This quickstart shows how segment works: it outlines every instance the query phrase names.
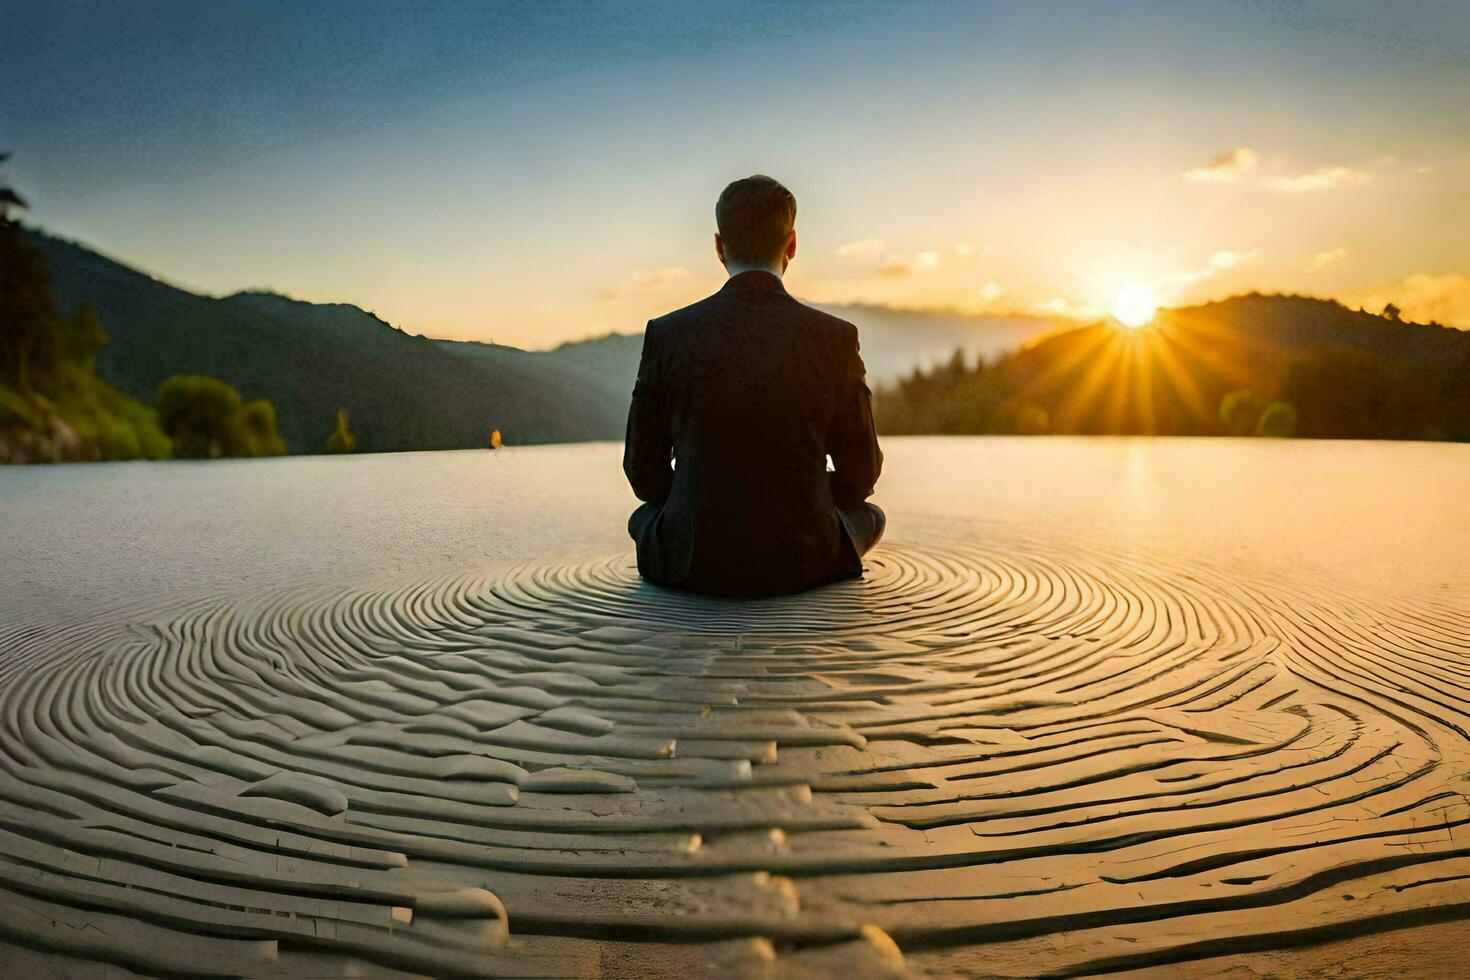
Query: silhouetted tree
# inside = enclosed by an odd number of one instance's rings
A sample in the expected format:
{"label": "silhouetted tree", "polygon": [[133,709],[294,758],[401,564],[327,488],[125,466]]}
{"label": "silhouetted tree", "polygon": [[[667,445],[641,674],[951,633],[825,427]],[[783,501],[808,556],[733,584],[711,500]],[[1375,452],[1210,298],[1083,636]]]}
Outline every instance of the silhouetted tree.
{"label": "silhouetted tree", "polygon": [[1264,406],[1263,400],[1252,389],[1240,389],[1226,394],[1220,401],[1219,412],[1220,420],[1228,434],[1236,436],[1247,436],[1255,432]]}
{"label": "silhouetted tree", "polygon": [[[0,222],[9,221],[9,214],[12,209],[24,208],[28,206],[23,198],[6,182],[0,179]],[[0,166],[4,165],[12,155],[8,152],[0,152]]]}
{"label": "silhouetted tree", "polygon": [[6,218],[0,218],[0,383],[11,385],[23,393],[29,392],[56,370],[62,360],[64,323],[53,298],[49,271],[42,256],[24,240],[18,225]]}
{"label": "silhouetted tree", "polygon": [[77,364],[84,365],[90,370],[94,367],[96,354],[107,344],[108,338],[95,307],[87,303],[83,303],[69,323],[64,339],[65,358]]}
{"label": "silhouetted tree", "polygon": [[233,440],[233,429],[242,406],[239,394],[233,387],[215,378],[196,375],[177,375],[165,381],[158,391],[155,401],[161,427],[173,442],[175,455],[181,458],[212,458],[225,455]]}
{"label": "silhouetted tree", "polygon": [[1294,436],[1298,416],[1295,407],[1285,402],[1278,401],[1268,404],[1261,414],[1255,430],[1256,436],[1284,438]]}
{"label": "silhouetted tree", "polygon": [[946,368],[949,378],[956,381],[964,378],[968,370],[966,355],[963,347],[957,346],[953,352]]}
{"label": "silhouetted tree", "polygon": [[277,433],[275,412],[271,403],[261,398],[246,405],[232,386],[216,378],[198,375],[177,375],[165,381],[159,390],[156,400],[159,423],[172,441],[175,455],[182,458],[215,458],[223,456],[262,456],[283,454],[287,447]]}
{"label": "silhouetted tree", "polygon": [[1022,404],[1015,410],[1015,433],[1021,435],[1043,435],[1050,433],[1050,419],[1048,414],[1045,410],[1034,404]]}
{"label": "silhouetted tree", "polygon": [[1147,337],[1124,336],[1104,325],[1081,327],[1052,336],[972,368],[953,358],[874,391],[875,420],[884,434],[960,433],[1163,434],[1470,440],[1470,333],[1403,322],[1391,328],[1381,316],[1351,312],[1337,303],[1304,298],[1245,296],[1167,315]]}
{"label": "silhouetted tree", "polygon": [[[52,290],[50,271],[42,254],[29,244],[20,226],[10,218],[11,211],[25,203],[8,185],[0,185],[0,421],[10,432],[0,435],[0,458],[20,460],[158,458],[171,454],[170,443],[158,428],[152,410],[99,380],[94,371],[95,354],[108,342],[96,309],[84,303],[70,320],[61,315]],[[0,154],[2,164],[9,154]]]}
{"label": "silhouetted tree", "polygon": [[286,442],[278,435],[276,413],[273,404],[265,399],[256,399],[242,406],[236,417],[233,438],[227,455],[250,457],[285,455],[287,449]]}
{"label": "silhouetted tree", "polygon": [[336,422],[334,430],[328,438],[326,445],[326,452],[332,454],[349,454],[355,451],[356,439],[349,426],[348,411],[344,408],[339,408],[336,415]]}

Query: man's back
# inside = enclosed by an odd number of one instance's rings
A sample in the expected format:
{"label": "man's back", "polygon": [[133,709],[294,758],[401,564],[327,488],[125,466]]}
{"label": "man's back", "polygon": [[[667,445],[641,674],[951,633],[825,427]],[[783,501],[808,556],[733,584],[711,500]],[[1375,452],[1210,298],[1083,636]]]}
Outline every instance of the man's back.
{"label": "man's back", "polygon": [[[871,492],[881,465],[855,327],[793,300],[773,273],[752,270],[731,277],[718,294],[649,323],[629,422],[624,467],[636,494],[649,503],[635,513],[630,529],[637,541],[640,573],[653,582],[716,594],[757,595],[795,591],[861,573],[859,555],[844,527],[838,508],[858,506]],[[829,453],[837,472],[828,474],[825,463]]]}

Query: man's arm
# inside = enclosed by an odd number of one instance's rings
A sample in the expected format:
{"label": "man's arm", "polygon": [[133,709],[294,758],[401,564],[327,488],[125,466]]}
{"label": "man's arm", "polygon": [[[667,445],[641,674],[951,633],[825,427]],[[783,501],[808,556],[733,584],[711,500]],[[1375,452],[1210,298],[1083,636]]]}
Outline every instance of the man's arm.
{"label": "man's arm", "polygon": [[841,387],[837,407],[828,436],[828,452],[836,469],[831,478],[834,498],[840,506],[861,502],[871,495],[881,471],[883,456],[877,440],[871,405],[871,394],[866,381],[865,367],[860,355],[856,328],[848,326],[850,333],[843,339]]}
{"label": "man's arm", "polygon": [[664,396],[654,354],[654,328],[651,322],[646,329],[637,380],[635,384],[627,425],[623,466],[625,474],[638,499],[657,504],[662,503],[670,492],[673,476],[670,464],[672,453],[672,439]]}

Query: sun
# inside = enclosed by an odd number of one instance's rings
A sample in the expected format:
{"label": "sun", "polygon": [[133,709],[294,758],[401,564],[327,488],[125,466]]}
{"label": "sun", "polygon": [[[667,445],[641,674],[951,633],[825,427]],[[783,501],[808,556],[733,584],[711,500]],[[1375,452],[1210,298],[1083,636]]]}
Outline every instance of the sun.
{"label": "sun", "polygon": [[1130,282],[1123,285],[1114,296],[1109,308],[1111,315],[1130,329],[1137,329],[1148,323],[1154,318],[1159,306],[1158,296],[1152,288],[1136,282]]}

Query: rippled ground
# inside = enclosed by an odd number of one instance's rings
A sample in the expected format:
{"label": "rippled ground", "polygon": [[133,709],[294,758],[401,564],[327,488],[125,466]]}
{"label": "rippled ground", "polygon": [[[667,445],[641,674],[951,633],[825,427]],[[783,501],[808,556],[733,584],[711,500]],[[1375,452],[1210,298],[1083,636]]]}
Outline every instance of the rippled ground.
{"label": "rippled ground", "polygon": [[1470,452],[1455,446],[1170,441],[892,440],[882,494],[892,530],[862,580],[779,601],[706,601],[640,586],[619,524],[632,502],[618,483],[616,446],[233,463],[38,468],[0,473],[0,791],[0,963],[52,968],[69,956],[136,971],[278,976],[417,974],[1084,974],[1148,967],[1275,969],[1350,938],[1412,973],[1470,917],[1470,742]]}

